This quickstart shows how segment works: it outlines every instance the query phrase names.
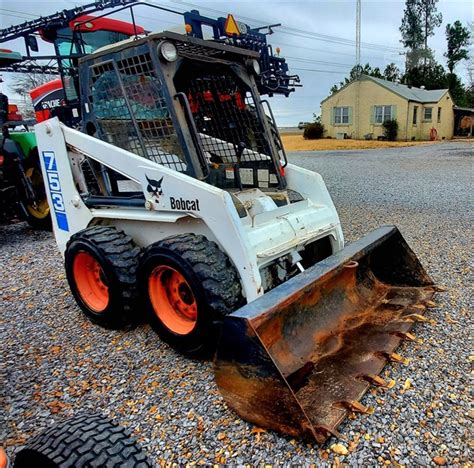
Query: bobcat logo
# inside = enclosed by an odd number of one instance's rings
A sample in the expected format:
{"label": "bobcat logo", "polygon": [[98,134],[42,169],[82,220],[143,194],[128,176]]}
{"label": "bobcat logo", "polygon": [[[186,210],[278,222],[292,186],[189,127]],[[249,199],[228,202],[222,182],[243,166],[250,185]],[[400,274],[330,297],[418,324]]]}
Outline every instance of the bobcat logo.
{"label": "bobcat logo", "polygon": [[163,179],[163,177],[159,180],[150,179],[147,175],[146,178],[148,183],[147,190],[155,200],[155,202],[159,202],[159,198],[163,193],[161,186]]}

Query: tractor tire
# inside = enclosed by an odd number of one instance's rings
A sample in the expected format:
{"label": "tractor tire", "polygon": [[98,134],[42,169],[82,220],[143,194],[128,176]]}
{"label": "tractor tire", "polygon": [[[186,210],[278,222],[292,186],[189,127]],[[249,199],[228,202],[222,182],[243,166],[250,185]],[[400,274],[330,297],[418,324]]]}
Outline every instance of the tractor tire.
{"label": "tractor tire", "polygon": [[13,463],[13,468],[24,468],[39,467],[43,468],[88,467],[116,467],[143,468],[152,466],[145,454],[126,429],[99,415],[79,415],[52,427],[30,440],[24,449],[18,452]]}
{"label": "tractor tire", "polygon": [[134,243],[131,237],[113,227],[95,226],[80,231],[72,236],[67,245],[65,255],[65,266],[67,279],[73,295],[81,309],[89,320],[105,328],[119,329],[133,325],[139,322],[136,275],[140,250]]}
{"label": "tractor tire", "polygon": [[218,322],[226,315],[234,311],[243,304],[243,300],[240,281],[236,270],[225,253],[220,250],[216,243],[210,241],[202,235],[182,234],[170,237],[149,246],[141,255],[138,278],[141,295],[146,301],[149,322],[160,338],[180,353],[194,357],[208,357],[215,349],[218,332]]}
{"label": "tractor tire", "polygon": [[28,201],[22,196],[19,202],[22,216],[33,229],[44,230],[52,230],[51,214],[47,199],[46,192],[37,149],[34,149],[30,154],[24,168],[25,175],[30,182],[35,194],[35,198],[34,202]]}

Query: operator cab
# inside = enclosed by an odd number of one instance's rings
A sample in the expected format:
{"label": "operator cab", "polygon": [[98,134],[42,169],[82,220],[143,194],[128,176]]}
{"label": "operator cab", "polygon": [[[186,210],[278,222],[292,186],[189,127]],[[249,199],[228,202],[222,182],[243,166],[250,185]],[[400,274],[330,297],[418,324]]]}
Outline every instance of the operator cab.
{"label": "operator cab", "polygon": [[[128,41],[105,48],[79,60],[82,107],[84,131],[114,145],[215,186],[235,193],[248,189],[257,189],[267,192],[275,192],[286,187],[284,169],[286,158],[274,120],[267,102],[261,100],[255,78],[258,73],[258,52],[169,32],[164,32],[133,41]],[[139,196],[139,192],[120,191],[122,177],[108,169],[91,168],[95,174],[101,173],[101,187],[106,188],[100,194],[108,197]]]}

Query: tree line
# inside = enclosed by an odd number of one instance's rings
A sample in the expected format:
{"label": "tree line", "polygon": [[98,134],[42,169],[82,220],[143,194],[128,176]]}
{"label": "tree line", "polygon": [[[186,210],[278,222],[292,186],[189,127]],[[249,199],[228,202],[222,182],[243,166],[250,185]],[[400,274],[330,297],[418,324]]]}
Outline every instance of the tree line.
{"label": "tree line", "polygon": [[[446,43],[446,50],[444,54],[447,64],[447,69],[436,61],[433,50],[429,46],[428,40],[442,24],[442,15],[437,9],[438,0],[406,0],[402,21],[399,29],[401,34],[401,42],[405,49],[405,68],[403,72],[393,63],[388,64],[382,71],[379,67],[372,67],[368,62],[365,66],[359,65],[354,66],[344,81],[332,87],[330,93],[335,93],[345,85],[355,80],[362,74],[376,77],[417,87],[423,86],[427,89],[449,89],[455,103],[460,106],[474,107],[474,62],[469,49],[474,33],[474,23],[469,23],[466,27],[458,20],[451,24],[447,24],[445,29]],[[468,82],[466,86],[455,72],[456,66],[463,61],[468,61]]]}

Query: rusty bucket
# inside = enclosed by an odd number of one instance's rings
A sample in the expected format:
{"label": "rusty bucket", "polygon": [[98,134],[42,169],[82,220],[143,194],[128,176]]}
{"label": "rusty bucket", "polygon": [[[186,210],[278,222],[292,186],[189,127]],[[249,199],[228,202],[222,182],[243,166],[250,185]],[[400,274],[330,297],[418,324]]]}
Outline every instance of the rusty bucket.
{"label": "rusty bucket", "polygon": [[225,318],[215,360],[216,382],[227,404],[243,418],[260,426],[322,443],[332,434],[337,434],[337,428],[349,411],[368,411],[359,401],[371,385],[390,386],[379,375],[388,361],[401,359],[395,352],[402,339],[411,339],[410,329],[415,321],[421,319],[425,308],[433,304],[430,300],[436,290],[432,281],[396,227],[384,226],[300,274]]}

